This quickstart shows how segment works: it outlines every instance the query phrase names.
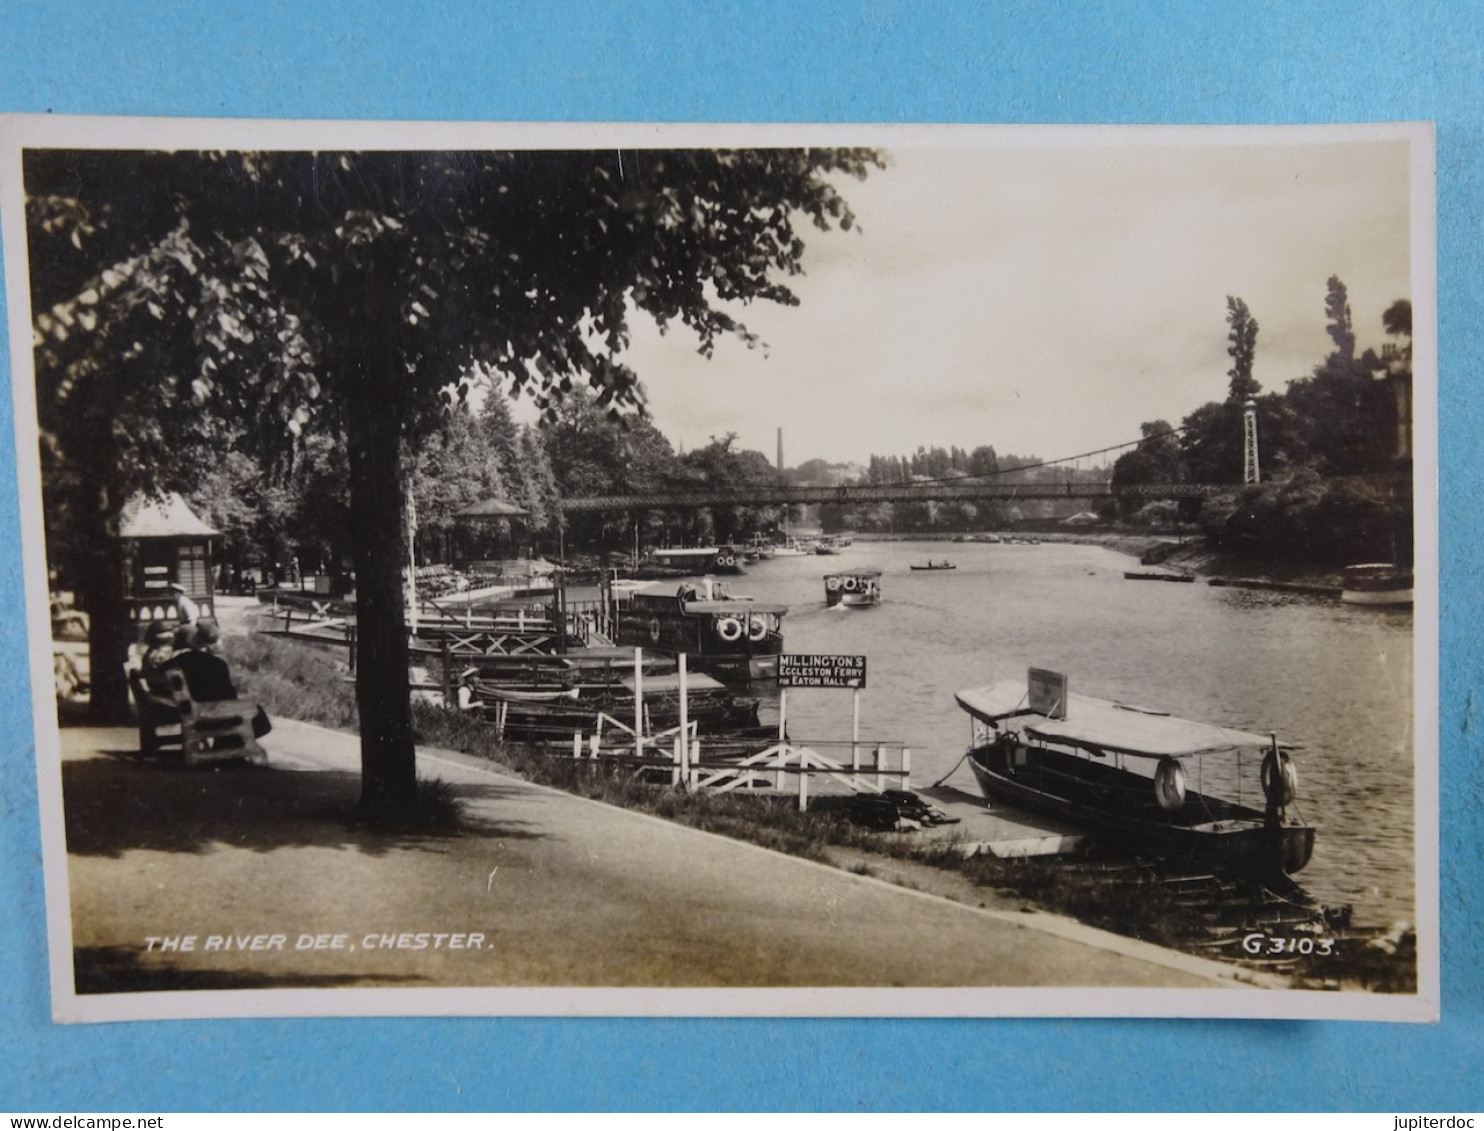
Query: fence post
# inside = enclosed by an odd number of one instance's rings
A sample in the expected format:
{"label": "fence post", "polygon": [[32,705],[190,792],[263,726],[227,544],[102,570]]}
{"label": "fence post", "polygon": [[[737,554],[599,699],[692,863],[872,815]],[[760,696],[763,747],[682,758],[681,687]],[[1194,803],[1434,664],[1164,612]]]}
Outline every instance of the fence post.
{"label": "fence post", "polygon": [[910,748],[904,746],[902,753],[902,787],[904,790],[910,788],[911,753]]}
{"label": "fence post", "polygon": [[637,646],[634,650],[634,742],[636,758],[643,759],[643,649]]}
{"label": "fence post", "polygon": [[347,635],[349,656],[348,663],[350,674],[354,677],[357,667],[357,625],[353,623],[347,626]]}
{"label": "fence post", "polygon": [[852,694],[853,707],[852,728],[852,780],[851,785],[853,789],[859,790],[858,773],[860,766],[859,731],[860,698],[861,692],[859,688],[854,688]]}
{"label": "fence post", "polygon": [[875,748],[875,767],[877,771],[876,780],[876,786],[877,792],[882,792],[885,788],[885,779],[882,773],[884,758],[884,750],[882,744],[877,744]]}
{"label": "fence post", "polygon": [[691,777],[689,770],[688,686],[687,677],[687,654],[682,651],[677,655],[678,667],[679,699],[679,771],[681,780],[689,786]]}
{"label": "fence post", "polygon": [[781,792],[783,780],[783,773],[781,768],[785,763],[787,689],[780,689],[779,700],[778,745],[779,750],[777,764],[779,768],[775,770],[774,789]]}
{"label": "fence post", "polygon": [[807,811],[808,795],[808,778],[807,755],[802,748],[799,755],[799,782],[798,805],[800,813]]}

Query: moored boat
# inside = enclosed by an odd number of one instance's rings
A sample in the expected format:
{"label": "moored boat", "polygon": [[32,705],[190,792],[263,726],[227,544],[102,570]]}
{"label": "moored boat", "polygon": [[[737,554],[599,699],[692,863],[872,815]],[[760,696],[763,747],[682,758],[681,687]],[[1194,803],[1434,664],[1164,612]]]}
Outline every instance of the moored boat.
{"label": "moored boat", "polygon": [[956,569],[956,565],[946,559],[940,562],[930,560],[925,564],[921,565],[915,564],[910,565],[909,569],[913,571],[928,571],[951,570]]}
{"label": "moored boat", "polygon": [[882,596],[881,585],[881,570],[873,568],[856,568],[848,570],[838,571],[825,575],[826,606],[867,607],[879,604]]}
{"label": "moored boat", "polygon": [[683,584],[676,590],[662,585],[634,591],[625,597],[615,593],[615,642],[620,645],[651,649],[670,654],[687,653],[689,667],[727,679],[763,679],[776,677],[778,656],[782,651],[781,621],[789,606],[757,602],[747,597],[733,597],[722,584],[708,578],[696,584]]}
{"label": "moored boat", "polygon": [[[627,723],[635,718],[637,687],[642,691],[641,712],[650,730],[666,730],[678,725],[680,714],[678,674],[644,676],[641,689],[630,676],[624,676],[614,686],[538,692],[513,689],[482,679],[474,682],[475,705],[464,708],[500,725],[502,733],[530,742],[570,743],[573,734],[590,735],[597,729],[599,714]],[[699,734],[710,736],[747,736],[759,729],[758,700],[737,696],[715,679],[700,672],[688,675],[686,691],[687,721],[695,725]]]}
{"label": "moored boat", "polygon": [[794,539],[789,539],[782,543],[774,545],[772,549],[772,557],[795,557],[808,556],[813,552],[812,548]]}
{"label": "moored boat", "polygon": [[[985,798],[1088,827],[1116,848],[1150,851],[1174,860],[1214,867],[1271,883],[1281,883],[1309,863],[1316,831],[1290,811],[1297,791],[1297,771],[1290,750],[1275,738],[1186,719],[1114,701],[1067,693],[1065,676],[1033,669],[1026,684],[1011,680],[956,693],[956,701],[972,718],[973,742],[966,757]],[[1261,799],[1261,809],[1244,800],[1244,769],[1249,796]],[[1216,795],[1219,781],[1235,798]]]}
{"label": "moored boat", "polygon": [[729,546],[656,549],[650,554],[657,576],[700,576],[706,574],[739,574],[743,572],[743,555]]}
{"label": "moored boat", "polygon": [[1342,603],[1397,606],[1413,604],[1414,577],[1412,570],[1386,563],[1368,563],[1346,567],[1343,574],[1341,596]]}

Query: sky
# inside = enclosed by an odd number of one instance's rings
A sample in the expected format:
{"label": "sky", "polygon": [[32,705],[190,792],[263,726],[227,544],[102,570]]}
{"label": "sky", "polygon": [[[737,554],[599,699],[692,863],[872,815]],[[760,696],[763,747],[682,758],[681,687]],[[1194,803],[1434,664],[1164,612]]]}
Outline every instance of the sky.
{"label": "sky", "polygon": [[1102,133],[1096,145],[1043,132],[1008,144],[982,145],[983,137],[887,146],[888,168],[837,183],[859,220],[854,232],[803,230],[805,277],[792,281],[800,307],[755,303],[738,311],[766,348],[724,340],[708,362],[683,328],[664,334],[638,319],[626,358],[642,378],[654,423],[687,451],[728,433],[773,459],[780,427],[788,466],[810,459],[864,463],[871,454],[908,454],[920,446],[994,447],[998,453],[1058,458],[1132,441],[1145,421],[1179,419],[1227,390],[1227,295],[1244,299],[1259,324],[1254,375],[1268,392],[1308,374],[1330,350],[1324,311],[1327,279],[1336,274],[1347,286],[1360,350],[1386,342],[1381,313],[1398,298],[1413,298],[1408,141],[1314,134],[1192,133],[1172,145],[1164,135]]}

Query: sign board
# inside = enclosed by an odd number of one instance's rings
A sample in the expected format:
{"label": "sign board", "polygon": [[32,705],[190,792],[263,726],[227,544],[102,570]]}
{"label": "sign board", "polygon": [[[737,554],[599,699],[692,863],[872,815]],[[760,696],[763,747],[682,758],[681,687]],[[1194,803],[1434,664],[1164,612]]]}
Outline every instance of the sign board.
{"label": "sign board", "polygon": [[866,684],[866,657],[862,655],[836,655],[784,654],[779,656],[778,681],[780,688],[863,688]]}
{"label": "sign board", "polygon": [[1028,669],[1028,706],[1031,711],[1053,718],[1066,718],[1067,690],[1067,676],[1062,673],[1032,667]]}

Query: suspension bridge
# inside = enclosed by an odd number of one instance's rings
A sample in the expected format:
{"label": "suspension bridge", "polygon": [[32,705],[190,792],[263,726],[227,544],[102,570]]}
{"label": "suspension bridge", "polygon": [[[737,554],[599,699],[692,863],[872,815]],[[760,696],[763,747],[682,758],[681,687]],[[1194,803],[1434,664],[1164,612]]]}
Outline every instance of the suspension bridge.
{"label": "suspension bridge", "polygon": [[[806,485],[758,484],[732,488],[705,487],[665,489],[646,493],[562,499],[560,507],[567,514],[740,506],[835,504],[843,506],[891,502],[1074,500],[1091,503],[1112,498],[1142,503],[1157,500],[1203,499],[1229,493],[1260,481],[1255,420],[1251,405],[1244,417],[1244,466],[1242,483],[1197,483],[1173,482],[1114,485],[1108,457],[1184,431],[1179,429],[1080,454],[1007,469],[991,475],[946,477],[889,484]],[[1346,477],[1384,491],[1410,489],[1410,476],[1403,471]],[[1102,460],[1096,470],[1080,471],[1082,461]]]}

